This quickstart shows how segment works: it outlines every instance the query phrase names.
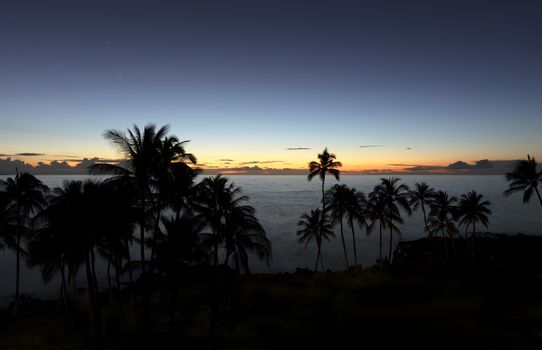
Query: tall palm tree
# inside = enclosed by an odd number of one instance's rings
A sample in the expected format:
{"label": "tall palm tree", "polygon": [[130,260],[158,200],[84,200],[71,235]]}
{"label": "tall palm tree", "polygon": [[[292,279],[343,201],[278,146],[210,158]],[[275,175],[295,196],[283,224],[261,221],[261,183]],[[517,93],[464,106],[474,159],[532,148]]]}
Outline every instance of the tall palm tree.
{"label": "tall palm tree", "polygon": [[325,180],[327,173],[333,175],[338,181],[340,178],[340,170],[336,168],[342,167],[342,163],[335,160],[336,158],[335,154],[328,152],[326,147],[323,152],[317,156],[319,161],[312,161],[308,164],[309,170],[309,174],[307,177],[308,181],[311,181],[315,176],[319,176],[322,182],[322,211],[325,212]]}
{"label": "tall palm tree", "polygon": [[170,348],[174,348],[176,324],[178,286],[182,268],[187,265],[193,263],[199,263],[203,261],[204,253],[201,249],[200,242],[200,235],[204,226],[204,222],[189,211],[185,211],[181,214],[176,214],[170,218],[162,217],[162,223],[164,227],[164,233],[160,233],[158,237],[152,243],[156,252],[156,257],[153,263],[158,266],[158,270],[164,272],[167,278],[171,295],[169,308],[170,312]]}
{"label": "tall palm tree", "polygon": [[347,215],[348,207],[350,204],[348,201],[350,193],[350,190],[347,185],[341,185],[337,184],[327,191],[326,195],[326,199],[327,207],[330,213],[332,224],[340,224],[340,232],[344,255],[347,269],[349,266],[348,257],[343,231],[343,218]]}
{"label": "tall palm tree", "polygon": [[[196,187],[197,193],[193,199],[192,206],[198,217],[202,219],[210,230],[210,233],[202,234],[202,246],[207,251],[214,266],[213,293],[213,301],[211,307],[210,320],[208,329],[210,342],[214,342],[217,312],[219,306],[221,277],[219,271],[219,251],[225,254],[224,264],[228,265],[230,257],[233,258],[235,266],[239,271],[242,267],[248,273],[248,258],[247,251],[255,253],[259,259],[267,259],[271,252],[271,247],[260,224],[254,215],[254,208],[245,204],[249,198],[242,194],[241,188],[236,186],[220,175],[203,179]],[[226,279],[223,287],[227,287],[228,282]]]}
{"label": "tall palm tree", "polygon": [[142,130],[134,124],[133,130],[128,129],[127,133],[117,130],[109,130],[104,133],[105,139],[111,143],[121,155],[125,162],[125,166],[103,163],[92,166],[90,170],[94,173],[107,173],[117,175],[112,181],[126,181],[132,183],[138,195],[138,204],[137,209],[139,213],[140,249],[142,275],[145,271],[145,231],[152,214],[149,209],[157,206],[152,199],[158,175],[169,170],[170,162],[187,160],[194,163],[196,158],[191,154],[184,151],[184,143],[188,141],[179,142],[176,137],[168,137],[169,126],[164,126],[157,129],[154,124],[149,124]]}
{"label": "tall palm tree", "polygon": [[462,195],[460,198],[457,210],[457,217],[459,220],[459,225],[465,225],[465,236],[467,239],[467,231],[469,226],[472,226],[471,238],[476,234],[476,223],[479,222],[487,228],[489,221],[489,215],[491,215],[491,211],[488,207],[491,203],[484,199],[483,195],[479,194],[475,191],[471,191]]}
{"label": "tall palm tree", "polygon": [[369,233],[367,223],[365,219],[367,212],[367,200],[363,192],[359,192],[354,188],[350,188],[346,200],[347,204],[346,209],[346,218],[349,225],[351,229],[352,235],[353,250],[354,258],[354,262],[355,266],[358,266],[357,251],[356,239],[355,235],[354,224],[357,223],[359,224],[360,228],[364,227],[367,229],[367,233]]}
{"label": "tall palm tree", "polygon": [[315,271],[318,271],[318,262],[320,261],[322,272],[324,268],[321,255],[321,244],[323,239],[330,241],[330,237],[334,237],[332,226],[326,214],[318,209],[314,209],[308,214],[301,215],[298,225],[302,228],[297,231],[298,242],[302,244],[305,243],[305,249],[309,242],[313,240],[316,241],[317,247],[317,254],[315,266]]}
{"label": "tall palm tree", "polygon": [[400,213],[400,209],[402,209],[409,215],[411,215],[411,211],[409,203],[409,190],[407,185],[403,184],[399,184],[400,178],[382,178],[380,184],[376,186],[374,190],[375,194],[374,197],[379,197],[383,202],[384,207],[383,214],[384,214],[383,218],[387,225],[387,227],[390,231],[390,236],[389,253],[388,260],[390,264],[392,261],[393,232],[401,233],[400,232],[394,222],[403,223]]}
{"label": "tall palm tree", "polygon": [[[431,235],[433,235],[438,232],[441,232],[444,239],[447,237],[451,241],[455,251],[454,237],[458,232],[454,222],[454,217],[456,210],[455,202],[457,202],[457,198],[449,196],[447,192],[438,190],[429,201],[430,208],[428,228]],[[448,259],[448,250],[446,242],[444,241],[446,256]]]}
{"label": "tall palm tree", "polygon": [[506,174],[507,181],[510,181],[509,188],[505,191],[505,195],[509,195],[516,192],[523,191],[523,202],[525,203],[529,202],[533,192],[535,192],[539,200],[540,205],[542,206],[542,198],[538,188],[539,182],[542,182],[542,170],[538,171],[538,165],[534,157],[528,155],[526,160],[522,160],[518,161],[513,170]]}
{"label": "tall palm tree", "polygon": [[15,239],[11,241],[15,243],[10,247],[16,251],[16,276],[15,299],[15,307],[14,312],[16,315],[19,298],[20,270],[20,256],[26,252],[21,245],[21,240],[32,231],[31,221],[35,214],[47,205],[44,195],[48,189],[42,182],[32,175],[28,173],[17,173],[14,178],[11,177],[6,180],[0,180],[0,188],[5,192],[13,212]]}
{"label": "tall palm tree", "polygon": [[409,203],[412,207],[413,210],[418,210],[416,209],[421,208],[423,215],[425,230],[429,235],[430,233],[428,227],[426,208],[427,203],[429,202],[434,195],[434,189],[424,182],[419,182],[415,184],[415,189],[409,192]]}

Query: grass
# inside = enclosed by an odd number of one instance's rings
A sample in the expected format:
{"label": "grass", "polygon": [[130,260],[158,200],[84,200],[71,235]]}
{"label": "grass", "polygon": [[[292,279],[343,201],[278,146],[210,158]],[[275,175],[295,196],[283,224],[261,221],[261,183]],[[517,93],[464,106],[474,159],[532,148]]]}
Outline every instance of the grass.
{"label": "grass", "polygon": [[[220,349],[276,349],[297,347],[305,349],[378,348],[403,348],[407,347],[449,349],[463,348],[490,349],[535,349],[542,346],[537,335],[542,329],[542,292],[540,276],[499,269],[483,269],[452,273],[394,274],[368,270],[357,273],[344,273],[257,274],[234,277],[231,282],[231,297],[223,310],[217,336]],[[89,349],[93,347],[88,308],[83,303],[74,307],[74,320],[69,329],[65,332],[62,311],[55,302],[30,302],[23,305],[21,313],[15,322],[8,322],[5,314],[0,332],[0,349]],[[160,284],[156,282],[152,291],[153,328],[145,337],[141,327],[138,295],[134,297],[131,309],[127,292],[121,297],[122,309],[105,304],[102,309],[110,349],[126,349],[167,348],[169,325],[169,297]],[[203,279],[186,280],[180,289],[176,339],[179,349],[206,349],[210,285]],[[105,292],[101,299],[107,299]]]}

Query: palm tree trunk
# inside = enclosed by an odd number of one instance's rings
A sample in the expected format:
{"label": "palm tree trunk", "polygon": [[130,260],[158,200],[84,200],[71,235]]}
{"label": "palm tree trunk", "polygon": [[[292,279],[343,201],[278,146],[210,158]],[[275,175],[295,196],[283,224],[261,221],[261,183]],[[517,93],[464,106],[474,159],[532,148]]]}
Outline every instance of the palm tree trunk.
{"label": "palm tree trunk", "polygon": [[319,271],[318,270],[318,264],[321,258],[321,240],[317,238],[316,243],[317,241],[317,257],[315,267],[315,272]]}
{"label": "palm tree trunk", "polygon": [[392,255],[393,237],[393,230],[390,222],[390,239],[389,252],[388,261],[389,265],[391,265],[392,259]]}
{"label": "palm tree trunk", "polygon": [[542,206],[542,198],[538,189],[538,187],[534,187],[536,193],[539,200],[540,205]]}
{"label": "palm tree trunk", "polygon": [[69,317],[68,310],[67,286],[65,275],[65,267],[63,263],[60,264],[61,282],[61,288],[62,292],[61,294],[63,301],[64,316],[65,320],[66,328],[69,323],[68,321]]}
{"label": "palm tree trunk", "polygon": [[423,201],[421,204],[423,215],[425,228],[428,233],[429,235],[430,233],[430,232],[427,221],[427,217],[425,208],[424,203]]}
{"label": "palm tree trunk", "polygon": [[343,221],[341,217],[340,225],[340,229],[341,237],[343,248],[346,264],[347,270],[349,266],[349,264],[348,259],[345,242],[343,232]]}
{"label": "palm tree trunk", "polygon": [[97,349],[103,349],[104,345],[102,329],[101,320],[101,311],[98,302],[97,302],[95,289],[91,267],[91,263],[90,252],[87,252],[85,262],[86,271],[89,296],[89,301],[90,305],[94,331],[96,346]]}
{"label": "palm tree trunk", "polygon": [[140,229],[140,253],[141,257],[142,275],[144,275],[145,271],[145,245],[144,241],[145,237],[145,202],[146,200],[144,192],[141,199],[142,200],[141,207]]}
{"label": "palm tree trunk", "polygon": [[379,220],[379,243],[380,261],[382,261],[382,222],[383,221]]}
{"label": "palm tree trunk", "polygon": [[322,216],[324,215],[325,211],[325,187],[324,189],[325,183],[325,174],[324,177],[322,179],[322,185],[321,189],[322,193]]}
{"label": "palm tree trunk", "polygon": [[357,256],[356,241],[354,227],[353,222],[351,222],[352,237],[353,243],[353,247],[354,259],[355,265],[357,268],[358,264]]}
{"label": "palm tree trunk", "polygon": [[17,227],[16,242],[16,278],[15,299],[14,314],[16,317],[18,313],[19,297],[20,275],[20,233],[19,231],[20,227]]}

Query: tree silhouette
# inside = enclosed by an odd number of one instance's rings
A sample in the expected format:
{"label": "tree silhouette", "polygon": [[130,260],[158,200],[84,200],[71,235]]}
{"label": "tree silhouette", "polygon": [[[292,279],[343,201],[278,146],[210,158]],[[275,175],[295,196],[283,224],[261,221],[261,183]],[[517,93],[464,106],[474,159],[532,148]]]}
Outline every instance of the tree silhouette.
{"label": "tree silhouette", "polygon": [[330,241],[330,237],[334,237],[332,226],[326,214],[319,209],[314,209],[308,214],[301,215],[298,225],[302,228],[297,231],[298,243],[305,243],[305,249],[309,242],[314,240],[317,245],[317,254],[315,266],[315,273],[318,269],[318,262],[320,261],[322,272],[324,268],[321,251],[321,244],[323,239]]}
{"label": "tree silhouette", "polygon": [[403,223],[400,213],[400,209],[403,209],[407,214],[411,214],[408,198],[409,194],[409,188],[404,184],[398,184],[400,180],[399,178],[382,178],[380,184],[375,187],[373,197],[379,197],[380,205],[383,205],[381,218],[386,222],[387,227],[390,231],[390,235],[389,254],[388,258],[390,264],[392,261],[393,233],[394,231],[400,234],[400,231],[394,222]]}
{"label": "tree silhouette", "polygon": [[315,176],[319,176],[322,182],[322,212],[326,211],[325,210],[325,180],[327,173],[332,174],[338,181],[340,178],[340,170],[336,169],[342,166],[342,162],[335,161],[336,157],[335,154],[328,152],[326,147],[323,152],[317,156],[319,161],[311,161],[308,166],[309,168],[309,174],[307,177],[308,181],[311,181]]}
{"label": "tree silhouette", "polygon": [[431,199],[434,195],[434,190],[428,185],[424,182],[420,182],[415,184],[415,189],[410,191],[409,196],[409,205],[411,205],[413,210],[418,210],[416,209],[421,208],[423,215],[425,231],[430,235],[427,219],[426,206]]}
{"label": "tree silhouette", "polygon": [[34,215],[47,205],[44,194],[49,190],[42,182],[32,175],[28,173],[17,173],[14,178],[11,177],[5,180],[0,180],[0,187],[5,193],[9,202],[8,205],[13,214],[12,230],[9,231],[15,234],[15,238],[6,240],[11,243],[7,246],[16,251],[16,272],[15,303],[14,314],[17,314],[19,299],[20,267],[20,257],[26,253],[22,246],[21,240],[29,235],[32,230],[31,221]]}
{"label": "tree silhouette", "polygon": [[[458,232],[454,222],[454,218],[456,207],[454,203],[458,200],[454,197],[450,197],[446,191],[439,191],[434,194],[429,203],[430,207],[429,222],[428,226],[432,235],[436,232],[441,232],[443,239],[449,238],[455,251],[454,237]],[[449,258],[448,249],[445,240],[444,243],[446,254],[446,258]]]}
{"label": "tree silhouette", "polygon": [[104,163],[96,164],[90,168],[92,173],[107,173],[117,175],[112,181],[123,181],[132,182],[138,197],[139,226],[140,234],[140,250],[142,275],[145,271],[145,232],[149,220],[153,216],[149,209],[158,207],[154,201],[154,191],[159,175],[168,171],[172,162],[188,160],[195,163],[195,157],[191,154],[184,151],[184,143],[188,141],[179,142],[175,136],[168,137],[169,126],[164,126],[156,130],[155,124],[149,124],[141,131],[138,126],[134,125],[133,130],[129,130],[125,133],[117,130],[109,130],[104,133],[105,139],[111,143],[121,155],[125,162],[125,166]]}
{"label": "tree silhouette", "polygon": [[326,199],[327,207],[329,211],[332,223],[333,224],[340,224],[340,232],[344,255],[347,269],[349,266],[348,257],[343,231],[343,218],[347,215],[348,207],[351,203],[349,201],[350,189],[346,185],[342,185],[336,184],[326,192]]}
{"label": "tree silhouette", "polygon": [[542,170],[538,171],[538,166],[535,158],[528,155],[526,160],[522,160],[518,161],[513,170],[506,174],[506,180],[510,182],[509,187],[505,192],[505,195],[509,195],[513,193],[523,191],[523,202],[525,203],[529,202],[533,192],[535,192],[539,200],[540,205],[542,206],[542,198],[539,191],[538,186],[542,179]]}
{"label": "tree silhouette", "polygon": [[367,200],[362,192],[358,192],[355,188],[350,188],[346,200],[347,204],[346,211],[346,217],[347,221],[350,226],[352,234],[353,249],[355,266],[358,266],[357,251],[356,239],[355,235],[354,224],[357,222],[360,228],[364,227],[367,229],[367,233],[369,233],[367,223],[365,219],[367,212]]}

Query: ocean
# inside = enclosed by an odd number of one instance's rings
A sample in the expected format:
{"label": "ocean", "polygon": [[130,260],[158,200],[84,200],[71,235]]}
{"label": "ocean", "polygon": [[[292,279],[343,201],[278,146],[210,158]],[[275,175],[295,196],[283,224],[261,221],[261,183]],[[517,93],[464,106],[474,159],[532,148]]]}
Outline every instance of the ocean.
{"label": "ocean", "polygon": [[[321,183],[317,177],[309,183],[305,176],[293,175],[232,175],[227,177],[250,198],[249,204],[256,208],[256,214],[266,231],[268,237],[272,242],[273,256],[268,267],[265,263],[251,259],[252,272],[293,272],[297,267],[313,269],[316,255],[316,248],[313,244],[306,247],[298,243],[296,237],[297,225],[300,215],[321,206]],[[485,232],[515,234],[542,234],[542,210],[535,196],[528,204],[522,203],[522,195],[518,193],[506,198],[503,193],[508,186],[504,176],[490,175],[405,175],[400,177],[404,183],[411,187],[417,182],[424,181],[437,190],[447,190],[449,194],[457,197],[473,189],[484,195],[491,203],[492,214],[488,229],[478,226],[478,232]],[[21,274],[21,293],[45,298],[56,297],[59,291],[59,280],[54,280],[45,285],[38,269],[29,270],[24,262]],[[15,275],[15,256],[10,250],[0,251],[0,308],[13,298]],[[359,262],[364,266],[371,266],[377,257],[379,241],[377,229],[370,236],[363,230],[356,228],[356,238]],[[345,268],[344,256],[340,240],[339,229],[337,225],[335,240],[323,244],[323,258],[326,269],[337,270]],[[413,240],[424,236],[422,214],[419,210],[410,216],[404,215],[405,224],[400,227],[401,234],[394,237],[395,244],[401,240]],[[373,175],[343,175],[340,182],[368,194],[383,176]],[[93,176],[58,176],[37,176],[51,188],[59,186],[67,179],[85,179]],[[345,235],[350,261],[353,261],[351,238],[351,231],[345,226]],[[98,268],[101,286],[105,286],[105,267],[102,263]],[[389,236],[385,231],[383,239],[384,252],[387,254]],[[328,176],[325,183],[328,188],[338,182]],[[84,274],[80,273],[79,285],[84,286]],[[134,258],[138,257],[137,251],[138,247],[134,246],[132,251]]]}

